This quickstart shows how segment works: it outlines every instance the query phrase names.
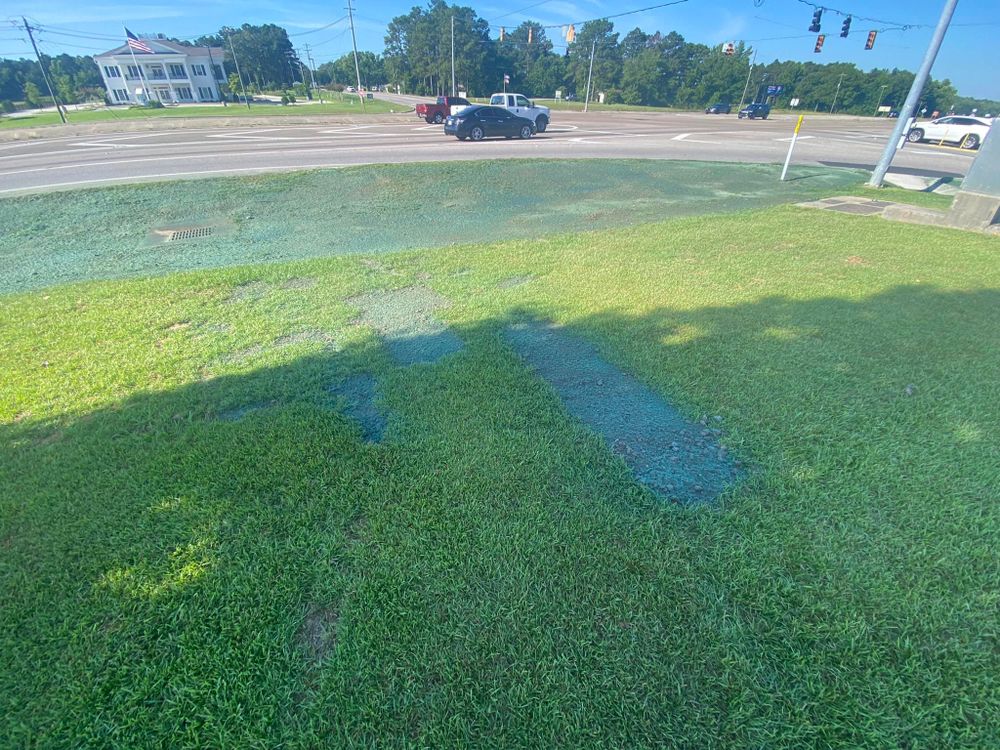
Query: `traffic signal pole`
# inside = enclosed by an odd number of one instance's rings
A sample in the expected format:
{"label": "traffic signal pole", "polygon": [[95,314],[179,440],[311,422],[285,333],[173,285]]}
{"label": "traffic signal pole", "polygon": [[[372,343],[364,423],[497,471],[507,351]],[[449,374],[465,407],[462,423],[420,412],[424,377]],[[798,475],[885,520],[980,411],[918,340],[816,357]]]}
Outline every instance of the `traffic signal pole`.
{"label": "traffic signal pole", "polygon": [[937,55],[959,0],[946,0],[942,13],[924,58],[901,110],[894,130],[886,145],[885,149],[867,184],[872,187],[881,187],[896,152],[902,145],[905,132],[909,126]]}
{"label": "traffic signal pole", "polygon": [[586,96],[585,101],[584,112],[588,112],[590,96],[593,66],[596,47],[596,38],[592,44],[592,48],[588,74]]}
{"label": "traffic signal pole", "polygon": [[743,92],[738,109],[738,111],[742,109],[748,89],[757,54],[757,50],[755,49],[748,73],[745,86]]}

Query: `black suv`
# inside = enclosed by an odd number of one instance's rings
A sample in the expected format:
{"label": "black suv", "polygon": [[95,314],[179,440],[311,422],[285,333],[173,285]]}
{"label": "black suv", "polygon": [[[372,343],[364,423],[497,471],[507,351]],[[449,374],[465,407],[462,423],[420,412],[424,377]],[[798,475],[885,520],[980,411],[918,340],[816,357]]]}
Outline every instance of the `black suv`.
{"label": "black suv", "polygon": [[705,111],[706,114],[731,114],[731,105],[728,103],[715,103],[708,107]]}
{"label": "black suv", "polygon": [[758,118],[763,119],[767,119],[770,113],[770,105],[763,103],[752,103],[740,110],[738,114],[738,119],[753,119]]}

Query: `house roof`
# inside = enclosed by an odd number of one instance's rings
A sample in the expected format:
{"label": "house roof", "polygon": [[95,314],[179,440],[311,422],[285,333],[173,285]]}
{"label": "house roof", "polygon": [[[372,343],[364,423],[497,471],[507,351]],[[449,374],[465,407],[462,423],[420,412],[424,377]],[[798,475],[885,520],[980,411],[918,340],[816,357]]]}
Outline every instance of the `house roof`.
{"label": "house roof", "polygon": [[[208,55],[210,50],[212,54],[222,55],[224,51],[222,47],[193,47],[162,39],[142,39],[154,49],[154,54],[169,54]],[[127,44],[122,45],[104,53],[94,56],[101,57],[132,54]],[[136,57],[147,57],[152,54],[135,50]]]}

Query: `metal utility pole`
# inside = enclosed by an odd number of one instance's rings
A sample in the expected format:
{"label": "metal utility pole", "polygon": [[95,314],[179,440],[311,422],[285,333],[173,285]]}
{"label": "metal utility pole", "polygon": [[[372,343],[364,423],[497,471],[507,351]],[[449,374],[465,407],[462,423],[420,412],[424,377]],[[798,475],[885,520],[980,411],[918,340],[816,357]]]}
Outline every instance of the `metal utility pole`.
{"label": "metal utility pole", "polygon": [[454,16],[452,13],[451,20],[451,75],[452,83],[451,90],[452,96],[457,96],[455,69],[455,59],[454,36]]}
{"label": "metal utility pole", "polygon": [[958,0],[946,0],[943,10],[922,63],[900,112],[896,125],[881,157],[873,172],[872,176],[867,184],[872,187],[881,187],[885,176],[910,124],[921,94],[924,88],[956,7]]}
{"label": "metal utility pole", "polygon": [[592,74],[596,45],[596,38],[592,43],[592,49],[589,68],[585,102],[584,112],[588,112],[591,86]]}
{"label": "metal utility pole", "polygon": [[[222,91],[216,73],[214,59],[210,43],[207,47],[212,71],[212,76],[220,95],[220,99],[224,107],[228,107],[225,96],[222,95]],[[224,67],[220,68],[224,77]]]}
{"label": "metal utility pole", "polygon": [[755,63],[757,52],[755,48],[745,85],[738,109],[738,111],[742,109],[748,89]]}
{"label": "metal utility pole", "polygon": [[67,124],[67,119],[63,110],[59,102],[54,93],[32,33],[33,29],[28,23],[25,17],[22,16],[24,28],[28,35],[38,61],[43,79],[63,124]]}
{"label": "metal utility pole", "polygon": [[877,106],[875,111],[874,116],[877,116],[882,105],[883,92],[888,88],[888,85],[881,85],[880,92],[878,97]]}
{"label": "metal utility pole", "polygon": [[846,74],[841,74],[839,79],[838,84],[833,102],[830,109],[831,114],[834,113],[835,108],[843,80]]}
{"label": "metal utility pole", "polygon": [[363,112],[366,111],[364,95],[361,90],[361,82],[355,31],[353,20],[353,12],[352,1],[348,0],[347,10],[349,11],[349,15],[352,38],[352,42],[355,65],[356,73],[356,82],[357,90],[361,103]]}
{"label": "metal utility pole", "polygon": [[232,40],[232,34],[228,34],[228,39],[236,70],[240,82],[241,88],[248,111],[251,110],[249,97],[247,95],[246,89],[239,65],[238,60]]}
{"label": "metal utility pole", "polygon": [[317,87],[314,73],[315,65],[311,54],[310,45],[305,43],[306,56],[309,63],[309,68],[311,84],[312,89],[316,91],[319,97],[319,100],[321,104],[323,103],[322,90]]}

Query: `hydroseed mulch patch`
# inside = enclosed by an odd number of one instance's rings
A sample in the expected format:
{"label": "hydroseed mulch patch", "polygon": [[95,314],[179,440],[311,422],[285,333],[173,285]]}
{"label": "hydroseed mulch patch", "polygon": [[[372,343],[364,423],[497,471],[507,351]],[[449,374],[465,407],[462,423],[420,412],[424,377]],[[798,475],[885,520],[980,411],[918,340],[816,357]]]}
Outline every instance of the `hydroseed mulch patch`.
{"label": "hydroseed mulch patch", "polygon": [[[361,258],[345,257],[60,286],[0,299],[0,747],[117,747],[861,747],[983,748],[1000,746],[1000,657],[997,610],[1000,461],[1000,280],[997,239],[786,207],[615,230]],[[720,427],[726,444],[751,470],[714,502],[691,506],[666,501],[636,480],[631,469],[518,355],[503,332],[524,319],[549,320],[696,422]],[[425,287],[451,304],[433,313],[464,345],[434,362],[401,366],[348,299],[412,287]],[[303,330],[325,332],[295,345],[272,345]],[[520,287],[497,288],[514,275],[533,279]]]}
{"label": "hydroseed mulch patch", "polygon": [[505,337],[531,369],[553,388],[568,412],[604,438],[609,449],[621,456],[639,481],[667,499],[693,503],[711,501],[743,475],[719,437],[721,430],[688,420],[661,396],[630,375],[607,361],[587,342],[543,321],[525,321],[509,326]]}
{"label": "hydroseed mulch patch", "polygon": [[[532,238],[555,233],[628,225],[680,216],[753,208],[838,194],[862,182],[862,172],[806,167],[792,171],[795,179],[781,183],[776,165],[738,165],[694,162],[585,160],[579,161],[506,160],[483,162],[370,166],[318,171],[105,188],[0,199],[0,293],[40,288],[56,283],[162,274],[178,271],[358,253],[371,253],[488,240]],[[179,226],[218,228],[204,237],[164,243],[162,239]]]}

